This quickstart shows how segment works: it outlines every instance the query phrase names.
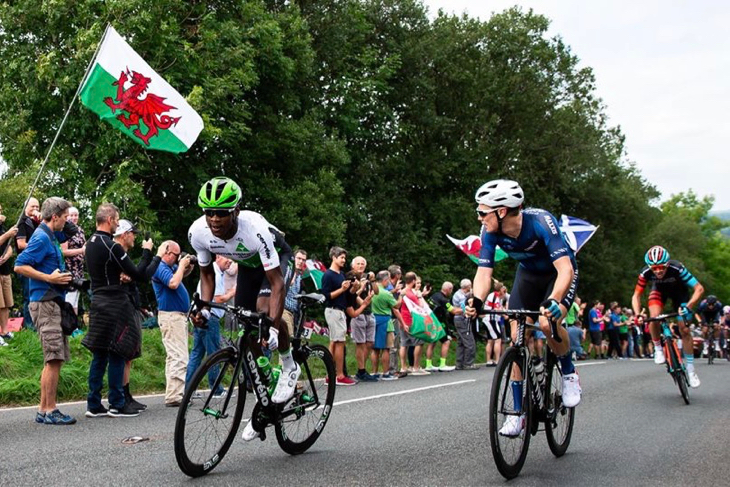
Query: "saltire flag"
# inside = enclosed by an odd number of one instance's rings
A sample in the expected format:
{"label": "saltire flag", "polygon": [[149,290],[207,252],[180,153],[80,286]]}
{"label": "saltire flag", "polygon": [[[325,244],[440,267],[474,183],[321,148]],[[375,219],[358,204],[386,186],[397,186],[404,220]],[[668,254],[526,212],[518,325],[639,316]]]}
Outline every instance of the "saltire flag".
{"label": "saltire flag", "polygon": [[434,343],[444,337],[446,334],[443,326],[425,301],[421,298],[418,304],[414,303],[410,298],[404,297],[403,301],[406,305],[411,314],[413,320],[409,330],[408,330],[411,335],[419,339],[430,343]]}
{"label": "saltire flag", "polygon": [[84,81],[80,93],[81,103],[145,148],[177,153],[186,152],[196,140],[203,128],[203,120],[184,98],[146,63],[117,32],[113,27],[108,26],[97,54]]}
{"label": "saltire flag", "polygon": [[311,277],[314,283],[317,290],[321,289],[322,276],[326,271],[327,269],[321,261],[309,259],[306,262],[306,269],[303,275],[304,278]]}
{"label": "saltire flag", "polygon": [[[479,254],[481,249],[481,241],[479,236],[471,235],[461,240],[459,240],[447,235],[447,237],[452,243],[469,257],[475,264],[478,263]],[[495,262],[498,262],[508,257],[508,256],[498,245],[495,254]]]}
{"label": "saltire flag", "polygon": [[598,227],[578,218],[565,215],[561,215],[559,226],[562,232],[565,236],[572,250],[577,253],[597,231]]}

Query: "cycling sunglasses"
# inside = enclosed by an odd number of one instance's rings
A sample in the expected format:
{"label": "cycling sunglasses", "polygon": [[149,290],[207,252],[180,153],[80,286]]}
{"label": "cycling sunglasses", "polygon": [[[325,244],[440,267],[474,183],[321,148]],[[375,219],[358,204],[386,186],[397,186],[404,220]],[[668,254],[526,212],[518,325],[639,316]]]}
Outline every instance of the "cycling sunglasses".
{"label": "cycling sunglasses", "polygon": [[652,271],[661,271],[665,270],[668,266],[665,264],[661,264],[657,265],[651,265],[650,267]]}
{"label": "cycling sunglasses", "polygon": [[491,213],[493,213],[499,210],[499,208],[494,209],[486,211],[482,210],[481,210],[477,208],[476,211],[476,212],[480,218],[484,218],[485,217]]}
{"label": "cycling sunglasses", "polygon": [[211,218],[216,216],[220,218],[224,218],[229,216],[233,213],[234,209],[203,209],[204,213],[206,217],[211,217]]}

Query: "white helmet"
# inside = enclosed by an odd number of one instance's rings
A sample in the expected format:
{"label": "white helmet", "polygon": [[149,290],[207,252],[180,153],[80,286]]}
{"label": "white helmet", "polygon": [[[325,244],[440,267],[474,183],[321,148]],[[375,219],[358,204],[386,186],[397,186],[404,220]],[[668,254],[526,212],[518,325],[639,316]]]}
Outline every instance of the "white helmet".
{"label": "white helmet", "polygon": [[730,314],[730,305],[725,305],[723,309],[724,314]]}
{"label": "white helmet", "polygon": [[520,186],[516,181],[503,179],[496,179],[488,182],[482,185],[476,192],[475,197],[477,204],[483,204],[493,208],[500,207],[517,208],[524,202],[524,194]]}

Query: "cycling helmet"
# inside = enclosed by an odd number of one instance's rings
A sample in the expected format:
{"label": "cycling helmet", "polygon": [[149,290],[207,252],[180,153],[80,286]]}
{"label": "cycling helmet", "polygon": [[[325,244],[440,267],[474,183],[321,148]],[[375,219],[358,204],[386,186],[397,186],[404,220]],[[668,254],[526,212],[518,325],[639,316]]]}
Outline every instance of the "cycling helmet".
{"label": "cycling helmet", "polygon": [[726,305],[725,307],[724,305],[723,312],[725,314],[730,314],[730,305]]}
{"label": "cycling helmet", "polygon": [[198,198],[198,205],[204,209],[231,209],[236,208],[241,198],[241,190],[237,183],[226,177],[215,177],[204,184],[200,190]]}
{"label": "cycling helmet", "polygon": [[648,250],[645,256],[645,263],[650,266],[655,265],[661,265],[665,264],[669,261],[670,257],[669,253],[666,249],[661,246],[654,246]]}
{"label": "cycling helmet", "polygon": [[708,305],[713,306],[717,303],[718,300],[716,296],[712,295],[708,295],[710,296],[707,296],[706,301]]}
{"label": "cycling helmet", "polygon": [[522,189],[516,181],[503,179],[496,179],[488,182],[482,185],[476,192],[475,197],[477,204],[483,204],[492,208],[499,207],[517,208],[524,202],[524,194]]}

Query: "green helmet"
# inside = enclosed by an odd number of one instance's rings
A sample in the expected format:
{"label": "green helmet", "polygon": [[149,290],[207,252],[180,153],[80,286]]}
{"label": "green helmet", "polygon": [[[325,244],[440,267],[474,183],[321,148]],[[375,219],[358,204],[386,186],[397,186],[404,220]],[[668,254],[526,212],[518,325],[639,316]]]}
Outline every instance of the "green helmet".
{"label": "green helmet", "polygon": [[226,177],[215,177],[204,184],[199,192],[198,201],[198,205],[204,209],[231,209],[236,208],[241,198],[241,190],[237,183]]}

